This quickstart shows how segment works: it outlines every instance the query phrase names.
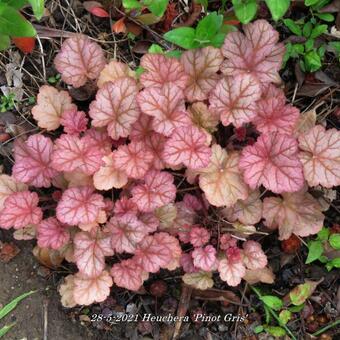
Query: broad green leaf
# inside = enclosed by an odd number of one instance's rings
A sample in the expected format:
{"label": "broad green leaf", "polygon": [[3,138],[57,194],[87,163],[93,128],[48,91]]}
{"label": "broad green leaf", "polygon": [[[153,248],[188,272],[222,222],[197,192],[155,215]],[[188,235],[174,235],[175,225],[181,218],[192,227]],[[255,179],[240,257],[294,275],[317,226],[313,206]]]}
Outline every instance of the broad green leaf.
{"label": "broad green leaf", "polygon": [[139,21],[141,23],[148,26],[151,25],[155,24],[161,21],[161,17],[157,16],[152,13],[145,13],[147,14],[142,14],[135,17],[135,20]]}
{"label": "broad green leaf", "polygon": [[300,55],[304,54],[304,45],[300,44],[294,44],[292,47],[292,56],[294,57],[298,57]]}
{"label": "broad green leaf", "polygon": [[219,33],[214,36],[214,37],[211,41],[211,45],[214,47],[219,48],[223,45],[226,35],[226,33]]}
{"label": "broad green leaf", "polygon": [[274,0],[265,0],[266,3],[272,15],[272,18],[276,21],[283,17],[285,13],[286,13],[290,5],[290,0],[278,0],[280,1]]}
{"label": "broad green leaf", "polygon": [[39,21],[43,15],[44,11],[44,0],[28,0],[28,1],[32,7],[34,15]]}
{"label": "broad green leaf", "polygon": [[318,259],[322,254],[324,250],[323,246],[321,241],[311,241],[308,246],[308,255],[305,263],[308,264]]}
{"label": "broad green leaf", "polygon": [[329,238],[329,243],[331,247],[337,250],[340,250],[340,234],[336,233],[338,234],[332,234]]}
{"label": "broad green leaf", "polygon": [[326,267],[329,272],[332,268],[333,270],[333,267],[338,268],[340,268],[340,258],[336,258],[332,260],[327,263],[326,266]]}
{"label": "broad green leaf", "polygon": [[257,326],[254,328],[254,333],[257,334],[258,334],[264,331],[264,327],[261,325]]}
{"label": "broad green leaf", "polygon": [[317,240],[324,241],[328,240],[329,236],[329,229],[327,228],[323,228],[318,232],[317,236]]}
{"label": "broad green leaf", "polygon": [[122,4],[124,8],[129,10],[134,9],[138,9],[142,8],[141,2],[140,4],[139,1],[135,0],[123,0],[122,3]]}
{"label": "broad green leaf", "polygon": [[314,41],[315,43],[314,39],[308,39],[305,43],[305,48],[306,52],[313,50],[314,46]]}
{"label": "broad green leaf", "polygon": [[298,36],[302,36],[302,30],[300,26],[295,23],[292,19],[284,19],[283,21],[285,25],[289,28],[291,32]]}
{"label": "broad green leaf", "polygon": [[19,296],[14,299],[9,303],[0,309],[0,320],[13,310],[15,309],[19,302],[36,292],[37,291],[30,291]]}
{"label": "broad green leaf", "polygon": [[11,36],[16,37],[31,37],[36,35],[36,32],[33,26],[22,16],[21,16],[19,12],[13,8],[5,4],[0,4],[0,33]]}
{"label": "broad green leaf", "polygon": [[309,51],[305,56],[304,60],[306,69],[306,71],[310,72],[314,72],[320,69],[322,65],[320,57],[316,51]]}
{"label": "broad green leaf", "polygon": [[147,8],[155,15],[159,17],[162,17],[167,8],[169,0],[152,0],[148,6],[147,4]]}
{"label": "broad green leaf", "polygon": [[309,38],[311,34],[313,27],[312,23],[308,21],[303,27],[303,36],[307,38]]}
{"label": "broad green leaf", "polygon": [[174,51],[169,51],[164,54],[168,57],[173,57],[179,59],[183,53],[183,51],[177,50],[172,50]]}
{"label": "broad green leaf", "polygon": [[322,20],[328,22],[333,22],[335,20],[334,16],[330,13],[315,13],[315,17],[316,16]]}
{"label": "broad green leaf", "polygon": [[326,51],[325,47],[322,45],[318,48],[317,52],[320,57],[322,60]]}
{"label": "broad green leaf", "polygon": [[221,28],[223,20],[223,16],[219,15],[215,12],[208,14],[204,19],[203,19],[199,22],[196,28],[196,34],[195,39],[200,41],[201,42],[206,43],[211,41]]}
{"label": "broad green leaf", "polygon": [[137,78],[139,78],[141,74],[143,74],[145,71],[146,70],[142,67],[140,66],[139,65],[135,71]]}
{"label": "broad green leaf", "polygon": [[297,286],[289,292],[289,297],[293,305],[298,306],[304,303],[312,294],[316,288],[319,283],[324,279],[322,279],[316,282],[314,281],[310,281],[306,280],[306,282]]}
{"label": "broad green leaf", "polygon": [[328,44],[328,48],[329,46],[332,50],[332,52],[338,54],[336,55],[340,55],[340,41],[335,41],[333,42],[329,42]]}
{"label": "broad green leaf", "polygon": [[281,324],[282,325],[286,325],[291,318],[292,315],[290,311],[288,310],[283,310],[279,313],[279,317]]}
{"label": "broad green leaf", "polygon": [[8,35],[5,35],[0,33],[0,51],[5,50],[10,46],[10,39]]}
{"label": "broad green leaf", "polygon": [[286,332],[283,328],[276,326],[264,326],[265,331],[270,334],[276,337],[286,336]]}
{"label": "broad green leaf", "polygon": [[322,263],[327,263],[329,260],[327,256],[321,255],[323,256],[320,256],[318,260]]}
{"label": "broad green leaf", "polygon": [[163,54],[164,52],[162,48],[162,47],[157,44],[153,44],[149,47],[148,52],[148,53],[155,54]]}
{"label": "broad green leaf", "polygon": [[288,310],[293,313],[295,313],[299,312],[303,309],[305,305],[303,304],[295,306],[293,306],[289,307]]}
{"label": "broad green leaf", "polygon": [[4,1],[0,1],[0,3],[5,3],[12,7],[16,9],[20,9],[24,7],[23,6],[27,4],[29,2],[26,0],[2,0]]}
{"label": "broad green leaf", "polygon": [[315,27],[314,27],[311,32],[310,37],[310,38],[314,39],[318,37],[324,33],[327,32],[328,26],[326,25],[319,25]]}
{"label": "broad green leaf", "polygon": [[15,322],[12,323],[8,325],[3,326],[0,330],[0,338],[4,336],[7,332],[8,334],[8,330],[9,332],[10,330],[15,324]]}
{"label": "broad green leaf", "polygon": [[305,0],[304,2],[306,6],[311,6],[316,4],[320,1],[318,0]]}
{"label": "broad green leaf", "polygon": [[173,43],[183,48],[188,49],[196,48],[200,45],[195,41],[195,29],[190,27],[180,27],[165,33],[163,37],[168,41]]}
{"label": "broad green leaf", "polygon": [[232,0],[232,5],[233,3],[235,13],[237,17],[240,21],[241,23],[246,24],[250,22],[255,16],[257,11],[257,4],[256,0]]}
{"label": "broad green leaf", "polygon": [[266,305],[272,309],[277,311],[281,309],[283,305],[283,303],[281,299],[275,296],[267,295],[266,296],[262,296],[261,299]]}

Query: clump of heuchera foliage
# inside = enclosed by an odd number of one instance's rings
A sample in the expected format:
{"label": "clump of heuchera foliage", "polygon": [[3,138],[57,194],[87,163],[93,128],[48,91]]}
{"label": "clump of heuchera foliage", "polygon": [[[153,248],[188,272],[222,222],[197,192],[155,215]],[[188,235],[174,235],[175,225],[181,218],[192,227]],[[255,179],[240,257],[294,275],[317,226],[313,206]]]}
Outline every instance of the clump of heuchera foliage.
{"label": "clump of heuchera foliage", "polygon": [[[99,45],[82,35],[66,40],[55,60],[55,65],[65,83],[77,88],[91,81],[97,83],[98,91],[87,112],[79,111],[67,92],[48,86],[41,87],[32,115],[43,132],[31,136],[25,141],[17,140],[14,147],[15,162],[11,176],[0,175],[0,226],[5,229],[35,230],[38,246],[55,250],[77,265],[79,272],[66,278],[60,289],[64,306],[85,305],[106,300],[113,284],[136,292],[151,274],[163,269],[183,268],[183,281],[202,290],[213,286],[212,274],[217,271],[221,279],[231,286],[237,286],[243,278],[252,281],[257,271],[267,270],[267,258],[258,242],[238,237],[236,233],[216,232],[217,224],[223,221],[236,231],[245,230],[250,234],[261,219],[268,228],[278,229],[281,241],[293,235],[306,236],[317,233],[323,226],[323,205],[308,192],[308,187],[321,186],[327,189],[340,184],[340,132],[310,123],[298,109],[287,103],[284,93],[278,86],[281,81],[278,72],[281,66],[284,50],[277,33],[266,21],[260,20],[243,27],[243,32],[229,33],[221,49],[209,47],[184,52],[180,59],[169,58],[161,54],[146,54],[141,59],[142,74],[138,77],[127,65],[117,61],[107,62]],[[249,126],[258,137],[243,147],[227,144],[228,140],[216,129],[233,124],[237,138],[245,140]],[[201,223],[212,209],[219,215],[210,219],[210,223]],[[183,182],[185,190],[196,189],[183,195]],[[109,269],[108,260],[115,264]]]}

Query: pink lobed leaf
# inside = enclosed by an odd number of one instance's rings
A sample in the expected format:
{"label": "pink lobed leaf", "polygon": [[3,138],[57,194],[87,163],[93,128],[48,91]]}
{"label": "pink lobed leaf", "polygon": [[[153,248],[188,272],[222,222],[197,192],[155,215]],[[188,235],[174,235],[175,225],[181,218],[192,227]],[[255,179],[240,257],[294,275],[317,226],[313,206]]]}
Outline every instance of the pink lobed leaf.
{"label": "pink lobed leaf", "polygon": [[185,273],[193,273],[198,271],[198,270],[194,265],[193,260],[192,253],[183,253],[180,259],[180,263]]}
{"label": "pink lobed leaf", "polygon": [[302,166],[298,158],[298,145],[296,139],[288,135],[277,133],[273,133],[260,136],[254,145],[244,148],[241,155],[239,166],[243,172],[245,181],[253,190],[262,184],[265,188],[270,190],[275,193],[288,192],[292,192],[300,190],[304,183],[304,179],[302,170]]}
{"label": "pink lobed leaf", "polygon": [[220,114],[215,111],[210,110],[205,103],[201,102],[194,102],[188,109],[192,123],[196,126],[205,130],[211,133],[215,131],[217,126],[219,122],[219,118]]}
{"label": "pink lobed leaf", "polygon": [[76,170],[80,170],[86,174],[91,175],[98,171],[100,167],[103,163],[102,159],[105,151],[97,146],[95,141],[90,136],[85,136],[81,138],[76,135],[63,134],[60,138],[55,141],[54,149],[52,157],[52,166],[59,171],[66,171],[71,172]]}
{"label": "pink lobed leaf", "polygon": [[243,261],[245,265],[248,269],[254,270],[259,269],[263,269],[267,264],[268,263],[267,258],[262,249],[260,244],[257,242],[250,240],[243,243]]}
{"label": "pink lobed leaf", "polygon": [[75,236],[73,241],[74,245],[74,258],[76,262],[78,268],[80,272],[84,275],[88,277],[96,277],[101,274],[105,267],[105,256],[113,255],[114,252],[111,246],[111,240],[110,235],[104,234],[95,236],[90,233],[86,232],[78,232]]}
{"label": "pink lobed leaf", "polygon": [[268,99],[260,99],[256,104],[257,108],[256,115],[252,120],[256,127],[259,132],[266,134],[273,132],[277,132],[284,133],[290,136],[294,131],[294,130],[299,118],[299,110],[290,104],[288,105],[285,104],[285,99],[283,100],[279,97],[273,97]]}
{"label": "pink lobed leaf", "polygon": [[134,78],[135,74],[135,72],[131,70],[127,64],[113,60],[111,60],[103,69],[100,73],[97,83],[98,88],[102,88],[106,82],[114,82],[116,79],[128,77]]}
{"label": "pink lobed leaf", "polygon": [[148,88],[153,87],[160,88],[167,84],[171,85],[175,85],[184,90],[186,87],[188,80],[188,75],[184,71],[182,64],[175,58],[169,58],[161,54],[145,54],[142,58],[140,64],[145,70],[142,74],[140,78],[141,83],[143,87]]}
{"label": "pink lobed leaf", "polygon": [[60,51],[54,60],[55,67],[62,76],[62,80],[68,84],[73,86],[76,88],[83,86],[89,80],[93,80],[97,79],[100,73],[105,66],[106,62],[102,48],[88,37],[84,35],[78,35],[64,41]]}
{"label": "pink lobed leaf", "polygon": [[231,234],[227,233],[226,234],[222,234],[220,238],[220,249],[225,250],[230,249],[228,248],[233,248],[237,247],[237,239],[233,237],[232,236]]}
{"label": "pink lobed leaf", "polygon": [[142,141],[144,142],[149,139],[149,137],[155,133],[153,130],[152,125],[153,117],[148,115],[144,113],[142,113],[139,117],[139,119],[132,125],[132,129],[130,134],[129,136],[130,140],[135,141]]}
{"label": "pink lobed leaf", "polygon": [[30,224],[38,224],[42,219],[42,211],[40,207],[38,207],[39,199],[38,194],[34,192],[24,191],[16,192],[9,195],[4,202],[4,206],[0,214],[0,227],[4,229],[8,229],[12,227],[16,229],[23,228]]}
{"label": "pink lobed leaf", "polygon": [[166,142],[164,147],[163,158],[166,162],[172,166],[180,165],[182,163],[191,169],[198,169],[206,167],[209,163],[211,155],[211,150],[207,144],[207,139],[206,134],[194,126],[188,126],[175,129],[172,133],[170,138]]}
{"label": "pink lobed leaf", "polygon": [[222,54],[227,58],[222,65],[221,69],[224,74],[235,77],[235,75],[249,73],[258,78],[263,83],[280,83],[281,80],[278,71],[280,70],[285,50],[283,43],[278,43],[279,35],[277,31],[265,20],[259,20],[243,26],[244,34],[240,32],[231,32],[226,38],[222,50]]}
{"label": "pink lobed leaf", "polygon": [[301,192],[283,194],[282,198],[278,197],[268,197],[264,199],[263,206],[263,216],[265,220],[264,223],[267,227],[272,229],[279,228],[279,239],[281,240],[288,239],[292,233],[302,237],[315,234],[321,230],[323,226],[324,218],[321,205],[314,197],[304,190],[299,191]]}
{"label": "pink lobed leaf", "polygon": [[38,123],[38,127],[51,131],[57,129],[61,124],[60,120],[64,111],[75,110],[77,109],[76,105],[72,103],[72,99],[68,92],[64,91],[59,91],[55,88],[48,85],[44,85],[39,89],[39,93],[37,97],[37,103],[32,109],[32,113],[33,117]]}
{"label": "pink lobed leaf", "polygon": [[88,305],[105,301],[110,294],[110,287],[112,286],[113,282],[111,277],[107,271],[102,271],[98,276],[94,277],[88,277],[78,272],[74,277],[74,287],[73,296],[76,303],[80,305]]}
{"label": "pink lobed leaf", "polygon": [[105,208],[104,198],[99,194],[93,193],[93,189],[90,187],[75,187],[65,190],[57,206],[56,211],[56,215],[59,221],[68,225],[89,224],[97,221],[100,211]]}
{"label": "pink lobed leaf", "polygon": [[165,168],[165,161],[163,156],[165,144],[167,139],[165,136],[160,134],[156,132],[153,132],[149,137],[145,139],[145,148],[152,153],[154,157],[151,166],[152,169],[159,170]]}
{"label": "pink lobed leaf", "polygon": [[37,229],[37,238],[39,247],[50,248],[56,250],[67,244],[70,238],[70,234],[68,230],[62,225],[59,222],[56,218],[52,217],[41,221]]}
{"label": "pink lobed leaf", "polygon": [[185,94],[189,102],[206,100],[209,93],[216,85],[220,77],[217,73],[222,63],[223,59],[220,49],[209,46],[204,48],[190,50],[183,53],[181,57],[181,62],[185,71],[189,76],[189,80],[185,90]]}
{"label": "pink lobed leaf", "polygon": [[187,208],[191,209],[194,211],[199,211],[203,209],[203,205],[200,196],[197,197],[193,195],[186,193],[183,198],[183,201]]}
{"label": "pink lobed leaf", "polygon": [[121,253],[125,252],[130,253],[134,253],[137,245],[148,233],[148,231],[144,224],[139,220],[138,220],[136,216],[131,213],[127,213],[121,216],[116,216],[112,217],[106,227],[110,230],[111,236],[111,242],[112,248],[116,250],[116,252]]}
{"label": "pink lobed leaf", "polygon": [[140,114],[140,112],[136,100],[136,96],[138,92],[137,84],[135,80],[129,77],[115,79],[115,82],[106,82],[103,86],[97,93],[96,98],[90,105],[90,109],[89,114],[92,119],[91,126],[98,127],[107,127],[107,130],[110,137],[116,140],[121,137],[127,137],[131,131],[131,125],[136,122]]}
{"label": "pink lobed leaf", "polygon": [[123,145],[119,146],[117,150],[113,152],[113,166],[120,171],[125,172],[127,176],[131,178],[138,179],[143,178],[146,173],[150,167],[152,162],[154,158],[151,152],[146,150],[142,142],[132,142],[127,145]]}
{"label": "pink lobed leaf", "polygon": [[335,129],[326,130],[322,125],[317,125],[306,133],[299,136],[299,146],[302,151],[299,153],[299,157],[303,165],[303,169],[305,177],[309,185],[314,186],[320,185],[326,188],[330,188],[334,186],[340,185],[340,132]]}
{"label": "pink lobed leaf", "polygon": [[233,286],[237,286],[241,281],[243,277],[246,273],[246,269],[242,262],[241,261],[237,262],[234,262],[227,258],[228,259],[223,259],[219,261],[218,269],[220,276],[222,280],[227,282],[228,285]]}
{"label": "pink lobed leaf", "polygon": [[137,291],[142,285],[144,280],[143,277],[143,272],[142,268],[138,265],[134,259],[129,259],[119,262],[121,263],[114,264],[111,270],[111,275],[113,276],[114,282],[117,286],[128,289],[133,291]]}
{"label": "pink lobed leaf", "polygon": [[123,214],[130,213],[136,215],[138,214],[138,208],[136,204],[130,199],[124,196],[123,197],[116,201],[114,207],[114,211],[115,215],[120,216],[125,215]]}
{"label": "pink lobed leaf", "polygon": [[67,110],[63,112],[61,117],[60,122],[64,127],[64,131],[69,134],[79,134],[80,132],[84,132],[87,128],[88,118],[87,120],[85,112],[81,111],[78,111],[75,109],[71,110]]}
{"label": "pink lobed leaf", "polygon": [[175,200],[176,194],[176,187],[173,183],[174,179],[170,173],[157,171],[155,170],[151,170],[147,172],[144,178],[144,184],[139,184],[132,188],[131,192],[132,196],[132,200],[137,206],[140,211],[145,212],[150,212],[157,208],[165,205]]}
{"label": "pink lobed leaf", "polygon": [[51,167],[52,154],[53,150],[53,143],[50,138],[38,134],[30,136],[24,143],[19,140],[15,143],[14,150],[15,163],[12,172],[14,178],[18,181],[33,185],[36,187],[50,187],[52,179],[57,176],[58,172]]}
{"label": "pink lobed leaf", "polygon": [[219,115],[223,125],[228,126],[230,123],[237,127],[241,127],[245,123],[250,122],[256,115],[256,101],[260,98],[261,94],[260,84],[251,74],[244,74],[231,77],[226,77],[220,80],[210,95],[210,105],[209,109]]}
{"label": "pink lobed leaf", "polygon": [[5,200],[13,193],[22,191],[26,191],[29,187],[25,184],[17,182],[14,178],[5,174],[0,174],[0,211],[3,209]]}
{"label": "pink lobed leaf", "polygon": [[198,226],[193,226],[190,231],[189,234],[189,240],[191,244],[195,247],[200,247],[207,243],[209,241],[210,237],[211,236],[209,231],[205,228]]}
{"label": "pink lobed leaf", "polygon": [[140,92],[137,97],[137,101],[142,112],[154,118],[152,121],[152,126],[155,131],[166,136],[170,136],[173,130],[177,127],[182,127],[191,124],[190,118],[187,112],[185,112],[184,94],[182,89],[174,85],[167,84],[160,88],[155,88],[149,87]]}
{"label": "pink lobed leaf", "polygon": [[193,262],[194,266],[205,271],[209,271],[213,270],[216,266],[217,262],[216,254],[216,250],[212,245],[208,245],[203,248],[197,248],[192,252]]}

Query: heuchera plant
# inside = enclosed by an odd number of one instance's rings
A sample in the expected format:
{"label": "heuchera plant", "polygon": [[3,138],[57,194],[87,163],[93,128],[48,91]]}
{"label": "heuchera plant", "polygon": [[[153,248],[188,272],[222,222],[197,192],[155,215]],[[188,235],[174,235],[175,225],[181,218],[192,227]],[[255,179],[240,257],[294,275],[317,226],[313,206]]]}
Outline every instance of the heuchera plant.
{"label": "heuchera plant", "polygon": [[[254,278],[256,272],[263,270],[268,278],[267,258],[258,242],[237,236],[243,229],[245,237],[257,230],[254,226],[264,218],[264,225],[271,229],[278,229],[281,241],[293,235],[306,236],[317,233],[323,226],[323,206],[308,191],[308,186],[330,188],[340,184],[340,132],[320,125],[304,127],[298,109],[287,103],[284,93],[277,85],[281,82],[279,73],[285,48],[278,42],[279,36],[267,21],[259,20],[243,27],[243,32],[229,33],[221,49],[210,47],[184,52],[180,60],[159,54],[146,54],[140,60],[144,71],[138,78],[128,66],[117,61],[106,62],[103,49],[84,35],[66,40],[55,60],[55,65],[65,83],[79,88],[89,81],[96,81],[99,89],[87,113],[78,110],[67,92],[48,86],[41,87],[36,106],[32,110],[33,117],[45,132],[30,136],[26,141],[16,140],[14,148],[15,161],[12,176],[0,175],[0,226],[5,229],[21,229],[21,236],[35,229],[38,246],[56,251],[78,267],[79,271],[67,277],[60,289],[64,306],[85,305],[106,300],[113,284],[136,292],[150,275],[160,270],[182,268],[184,282],[200,289],[213,287],[212,273],[218,272],[221,279],[231,286],[237,286],[243,278]],[[217,143],[215,132],[219,123],[239,129],[255,128],[257,140],[244,147],[223,147]],[[217,225],[223,223],[235,228],[235,233],[218,232]],[[214,209],[214,218],[209,218],[209,210]],[[110,268],[106,262],[110,257],[113,264]],[[46,197],[46,187],[52,195]],[[186,180],[189,184],[179,187]]]}

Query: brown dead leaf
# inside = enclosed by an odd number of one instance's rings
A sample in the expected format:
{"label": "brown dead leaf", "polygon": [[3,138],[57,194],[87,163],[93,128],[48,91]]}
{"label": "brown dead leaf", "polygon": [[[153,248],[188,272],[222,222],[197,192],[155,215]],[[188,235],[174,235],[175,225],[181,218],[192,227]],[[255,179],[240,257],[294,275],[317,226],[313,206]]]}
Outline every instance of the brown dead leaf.
{"label": "brown dead leaf", "polygon": [[254,284],[259,282],[271,284],[274,282],[275,276],[270,267],[266,267],[262,269],[252,270],[246,270],[246,275],[242,278],[245,280],[250,284]]}
{"label": "brown dead leaf", "polygon": [[199,300],[216,301],[221,301],[228,302],[230,303],[239,305],[240,304],[240,300],[238,296],[234,293],[231,291],[225,290],[221,290],[212,288],[210,289],[202,290],[194,289],[192,292],[192,297]]}
{"label": "brown dead leaf", "polygon": [[33,248],[33,253],[39,262],[49,268],[54,269],[58,268],[64,259],[64,258],[58,251],[46,248],[41,248],[37,246]]}
{"label": "brown dead leaf", "polygon": [[20,251],[20,249],[13,243],[2,243],[0,240],[0,258],[1,262],[7,263],[15,257]]}
{"label": "brown dead leaf", "polygon": [[179,336],[182,323],[182,319],[187,313],[192,293],[193,289],[187,285],[183,284],[182,287],[181,295],[177,311],[177,315],[179,319],[175,324],[175,328],[173,336],[173,339],[177,339]]}

